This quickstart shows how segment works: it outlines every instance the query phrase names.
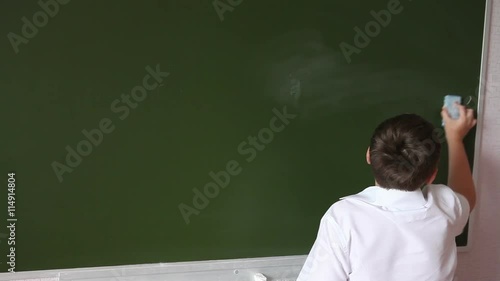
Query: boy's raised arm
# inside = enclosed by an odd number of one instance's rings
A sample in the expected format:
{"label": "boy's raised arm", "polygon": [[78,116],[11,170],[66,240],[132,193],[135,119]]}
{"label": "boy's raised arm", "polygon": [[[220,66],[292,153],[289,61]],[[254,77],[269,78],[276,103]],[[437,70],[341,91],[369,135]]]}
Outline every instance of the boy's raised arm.
{"label": "boy's raised arm", "polygon": [[476,201],[476,195],[475,188],[469,163],[465,150],[463,139],[467,134],[471,128],[475,126],[476,122],[473,109],[468,109],[464,106],[457,104],[455,105],[459,107],[460,115],[459,119],[452,119],[444,107],[441,113],[445,124],[445,130],[449,153],[448,186],[452,188],[455,192],[459,193],[465,197],[468,201],[470,206],[470,211],[474,208]]}

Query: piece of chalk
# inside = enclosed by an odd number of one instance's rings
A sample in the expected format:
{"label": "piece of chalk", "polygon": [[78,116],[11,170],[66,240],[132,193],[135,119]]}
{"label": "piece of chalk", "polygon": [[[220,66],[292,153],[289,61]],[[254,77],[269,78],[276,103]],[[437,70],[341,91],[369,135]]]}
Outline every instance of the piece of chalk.
{"label": "piece of chalk", "polygon": [[[461,98],[460,96],[452,95],[446,95],[444,98],[444,106],[447,110],[449,114],[452,119],[458,119],[460,115],[459,110],[459,109],[456,105],[456,103],[460,104],[461,102]],[[442,120],[442,126],[444,126],[444,120]]]}
{"label": "piece of chalk", "polygon": [[254,275],[254,281],[267,281],[267,277],[260,273],[258,273]]}

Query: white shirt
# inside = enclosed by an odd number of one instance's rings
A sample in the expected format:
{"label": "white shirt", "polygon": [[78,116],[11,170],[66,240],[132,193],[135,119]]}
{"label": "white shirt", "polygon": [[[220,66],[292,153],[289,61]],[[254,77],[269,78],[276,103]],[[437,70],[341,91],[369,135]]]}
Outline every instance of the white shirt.
{"label": "white shirt", "polygon": [[321,220],[317,238],[308,256],[297,281],[453,281],[457,258],[455,237],[461,233],[468,220],[470,208],[466,198],[444,185],[429,185],[425,189],[409,192],[383,188],[375,186],[369,187],[357,194],[345,197],[331,206]]}

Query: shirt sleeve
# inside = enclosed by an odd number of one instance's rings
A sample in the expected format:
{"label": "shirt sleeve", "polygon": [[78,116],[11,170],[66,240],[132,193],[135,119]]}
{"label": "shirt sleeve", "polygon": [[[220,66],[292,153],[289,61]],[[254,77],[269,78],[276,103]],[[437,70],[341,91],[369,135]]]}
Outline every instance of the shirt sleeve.
{"label": "shirt sleeve", "polygon": [[461,234],[468,220],[470,212],[470,206],[467,199],[462,195],[458,193],[454,192],[456,197],[454,210],[456,219],[454,227],[454,235],[457,236]]}
{"label": "shirt sleeve", "polygon": [[322,219],[320,225],[317,237],[315,242],[298,277],[297,281],[347,281],[350,271],[349,258],[347,242],[339,226],[335,221],[334,218],[327,213]]}

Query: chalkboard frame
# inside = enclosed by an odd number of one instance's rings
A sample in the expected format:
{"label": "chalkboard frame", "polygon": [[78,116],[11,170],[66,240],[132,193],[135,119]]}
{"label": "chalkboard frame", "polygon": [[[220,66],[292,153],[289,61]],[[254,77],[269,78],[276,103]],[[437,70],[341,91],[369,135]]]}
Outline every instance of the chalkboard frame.
{"label": "chalkboard frame", "polygon": [[[479,175],[478,171],[480,170],[479,163],[480,163],[479,158],[481,147],[483,131],[484,99],[487,90],[486,87],[486,74],[488,62],[488,53],[490,38],[490,32],[492,8],[492,0],[486,0],[485,11],[485,16],[483,32],[483,37],[481,59],[480,75],[479,80],[477,112],[477,120],[474,151],[473,170],[473,179],[476,185],[476,193],[480,193],[481,189],[478,185]],[[474,230],[474,225],[477,209],[477,207],[471,212],[468,224],[465,231],[467,231],[467,244],[464,246],[457,246],[459,252],[469,252],[472,246]]]}

